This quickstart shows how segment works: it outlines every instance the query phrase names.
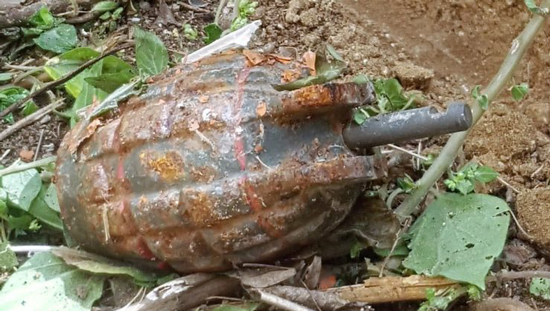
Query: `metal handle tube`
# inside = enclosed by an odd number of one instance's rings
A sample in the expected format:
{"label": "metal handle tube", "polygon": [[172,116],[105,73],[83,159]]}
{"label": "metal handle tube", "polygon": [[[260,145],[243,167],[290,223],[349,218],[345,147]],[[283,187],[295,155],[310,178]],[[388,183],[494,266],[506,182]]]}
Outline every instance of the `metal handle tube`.
{"label": "metal handle tube", "polygon": [[367,148],[416,139],[463,131],[468,129],[472,124],[472,113],[469,106],[464,103],[452,103],[445,112],[438,112],[435,107],[428,107],[408,110],[392,113],[379,115],[368,119],[361,125],[352,122],[344,129],[343,134],[344,141],[349,148]]}

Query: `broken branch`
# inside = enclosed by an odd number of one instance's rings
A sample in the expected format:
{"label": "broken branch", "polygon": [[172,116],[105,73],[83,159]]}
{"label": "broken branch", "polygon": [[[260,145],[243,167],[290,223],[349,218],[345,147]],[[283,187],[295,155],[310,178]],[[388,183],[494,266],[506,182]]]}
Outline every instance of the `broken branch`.
{"label": "broken branch", "polygon": [[369,278],[362,284],[333,288],[326,291],[330,293],[336,294],[342,299],[352,302],[362,302],[372,304],[403,301],[413,301],[426,299],[426,289],[431,288],[437,289],[457,288],[461,286],[456,282],[442,277],[429,277],[422,275],[415,275],[407,277],[395,277]]}
{"label": "broken branch", "polygon": [[61,99],[46,106],[18,121],[0,133],[0,141],[1,141],[23,128],[39,120],[44,116],[48,114],[53,110],[64,105],[64,101]]}
{"label": "broken branch", "polygon": [[[132,45],[128,44],[113,49],[105,52],[98,57],[90,60],[86,62],[79,67],[74,71],[70,73],[55,81],[50,82],[43,87],[31,93],[22,99],[0,112],[0,119],[18,108],[23,106],[26,102],[44,93],[49,90],[61,85],[70,80],[77,75],[98,62],[102,59],[119,51],[128,48]],[[0,141],[4,139],[4,138],[8,136],[1,136]]]}
{"label": "broken branch", "polygon": [[[27,6],[19,4],[20,1],[0,1],[0,29],[25,25],[31,17],[43,7],[46,6],[54,14],[59,14],[73,10],[71,0],[42,0]],[[103,0],[75,0],[79,8],[90,9],[95,4]]]}

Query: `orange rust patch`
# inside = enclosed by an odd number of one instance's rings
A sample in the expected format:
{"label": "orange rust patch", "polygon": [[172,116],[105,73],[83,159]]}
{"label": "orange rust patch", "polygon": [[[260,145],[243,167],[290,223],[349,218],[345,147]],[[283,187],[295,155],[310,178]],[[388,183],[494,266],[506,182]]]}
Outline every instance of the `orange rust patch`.
{"label": "orange rust patch", "polygon": [[295,70],[287,70],[283,72],[282,77],[282,82],[291,82],[297,80],[300,76],[300,72],[299,72]]}
{"label": "orange rust patch", "polygon": [[266,113],[267,109],[267,104],[265,102],[261,102],[256,108],[256,112],[259,117],[263,117]]}
{"label": "orange rust patch", "polygon": [[263,146],[259,144],[257,144],[254,148],[255,152],[258,153],[262,152],[263,150]]}
{"label": "orange rust patch", "polygon": [[90,123],[88,124],[84,130],[84,132],[82,135],[78,135],[75,137],[80,137],[75,141],[74,141],[70,144],[68,148],[70,153],[72,154],[76,153],[79,147],[82,143],[93,135],[96,131],[98,127],[102,125],[102,123],[100,119],[95,119]]}
{"label": "orange rust patch", "polygon": [[185,198],[187,208],[185,210],[183,217],[191,221],[195,226],[213,225],[220,220],[212,213],[212,209],[213,203],[207,195],[203,193],[199,192],[192,191],[189,193],[184,193],[183,197]]}
{"label": "orange rust patch", "polygon": [[207,103],[209,99],[209,96],[203,95],[202,95],[198,97],[199,102],[202,103]]}
{"label": "orange rust patch", "polygon": [[183,167],[183,161],[181,157],[176,151],[170,151],[165,154],[161,156],[155,154],[144,152],[140,154],[140,159],[144,167],[154,171],[164,180],[171,182],[181,178],[183,175],[184,170]]}
{"label": "orange rust patch", "polygon": [[325,107],[333,105],[335,100],[335,96],[334,91],[327,87],[323,85],[315,85],[307,87],[292,92],[292,96],[286,97],[283,100],[283,108],[285,112],[300,111],[304,111],[304,107],[309,107],[313,108],[318,107]]}

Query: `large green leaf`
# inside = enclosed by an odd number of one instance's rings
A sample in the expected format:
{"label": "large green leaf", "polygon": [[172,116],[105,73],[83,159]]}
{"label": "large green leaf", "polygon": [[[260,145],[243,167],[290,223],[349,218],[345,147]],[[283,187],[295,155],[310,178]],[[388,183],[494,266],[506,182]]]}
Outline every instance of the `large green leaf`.
{"label": "large green leaf", "polygon": [[136,61],[138,68],[144,75],[149,76],[156,75],[164,71],[164,70],[168,65],[168,52],[163,42],[154,34],[143,30],[138,27],[134,27],[136,47]]}
{"label": "large green leaf", "polygon": [[29,213],[41,221],[61,231],[63,230],[63,225],[61,220],[57,212],[51,209],[46,202],[47,188],[42,187],[37,197],[33,201],[30,207]]}
{"label": "large green leaf", "polygon": [[[83,85],[82,90],[79,95],[76,99],[74,104],[69,113],[71,116],[71,127],[75,125],[79,118],[77,114],[80,110],[90,105],[95,101],[101,102],[107,97],[107,93],[97,88],[86,82]],[[103,66],[103,60],[101,60],[90,68],[90,69],[84,72],[83,73],[84,80],[89,77],[96,77],[102,74]]]}
{"label": "large green leaf", "polygon": [[495,259],[499,256],[503,249],[510,220],[509,209],[505,201],[497,197],[483,194],[473,194],[465,195],[450,193],[446,193],[437,198],[426,210],[411,229],[412,240],[409,246],[411,252],[402,265],[419,273],[443,276],[457,281],[470,283],[484,289],[486,276]]}
{"label": "large green leaf", "polygon": [[94,301],[101,297],[103,287],[104,277],[87,273],[67,264],[49,252],[37,254],[30,259],[16,272],[9,278],[0,292],[0,310],[7,311],[57,311],[61,310],[80,311],[90,310]]}
{"label": "large green leaf", "polygon": [[74,48],[78,42],[78,39],[76,29],[73,25],[62,24],[54,28],[44,32],[37,38],[33,40],[38,46],[45,50],[51,51],[57,53],[63,53],[68,51]]}
{"label": "large green leaf", "polygon": [[88,271],[97,274],[122,275],[126,275],[131,277],[138,282],[143,283],[151,283],[156,281],[160,277],[155,274],[142,271],[125,263],[118,262],[101,256],[82,251],[64,247],[53,249],[52,253],[61,258],[68,264],[73,265],[82,270]]}
{"label": "large green leaf", "polygon": [[98,76],[85,78],[85,81],[93,86],[102,90],[108,93],[112,93],[114,91],[122,85],[129,82],[135,75],[133,67],[124,61],[117,57],[113,56],[107,56],[103,61],[102,73]]}
{"label": "large green leaf", "polygon": [[55,185],[56,184],[51,183],[48,187],[45,194],[44,199],[45,203],[49,206],[48,207],[55,211],[59,213],[60,209],[57,194],[57,189]]}
{"label": "large green leaf", "polygon": [[529,289],[530,293],[536,296],[540,297],[545,300],[550,300],[550,279],[546,278],[533,278],[530,285]]}
{"label": "large green leaf", "polygon": [[32,202],[41,190],[42,182],[39,174],[36,169],[30,169],[24,171],[11,174],[2,177],[2,187],[7,193],[9,202],[25,211],[29,211]]}
{"label": "large green leaf", "polygon": [[[76,48],[60,55],[49,60],[44,67],[45,71],[55,80],[57,80],[71,72],[72,72],[87,61],[100,56],[100,53],[90,48],[84,47],[80,48]],[[65,87],[68,93],[75,98],[79,95],[85,82],[84,78],[90,75],[85,73],[89,70],[87,70],[65,83]]]}

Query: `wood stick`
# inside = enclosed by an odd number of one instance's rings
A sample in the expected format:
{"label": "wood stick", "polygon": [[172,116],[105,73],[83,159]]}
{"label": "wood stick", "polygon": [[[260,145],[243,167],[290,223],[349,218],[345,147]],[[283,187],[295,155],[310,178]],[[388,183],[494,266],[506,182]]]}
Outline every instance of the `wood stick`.
{"label": "wood stick", "polygon": [[[44,6],[48,7],[53,14],[58,14],[73,10],[71,3],[71,0],[42,0],[27,6],[23,6],[19,4],[20,1],[9,1],[2,0],[0,3],[0,29],[25,25],[32,16]],[[103,0],[76,0],[76,2],[80,8],[89,9],[95,4]]]}
{"label": "wood stick", "polygon": [[461,286],[458,283],[442,277],[429,277],[421,275],[415,275],[408,277],[395,277],[369,278],[362,284],[332,288],[326,292],[336,294],[343,299],[352,302],[363,302],[373,304],[392,302],[422,300],[426,299],[426,290],[429,288],[439,289],[452,288],[457,288]]}
{"label": "wood stick", "polygon": [[48,105],[42,108],[30,115],[18,121],[0,133],[0,141],[1,141],[8,137],[19,130],[39,120],[44,116],[51,112],[54,109],[64,105],[63,100],[59,100]]}
{"label": "wood stick", "polygon": [[[128,48],[133,45],[127,44],[129,45],[124,45],[105,52],[98,57],[90,60],[86,62],[79,67],[74,71],[70,73],[55,81],[50,82],[43,87],[31,93],[22,99],[0,112],[0,119],[18,108],[23,106],[27,102],[35,97],[40,95],[51,89],[61,85],[68,81],[86,69],[92,66],[98,62],[102,59],[119,51]],[[4,139],[0,138],[0,141]]]}

